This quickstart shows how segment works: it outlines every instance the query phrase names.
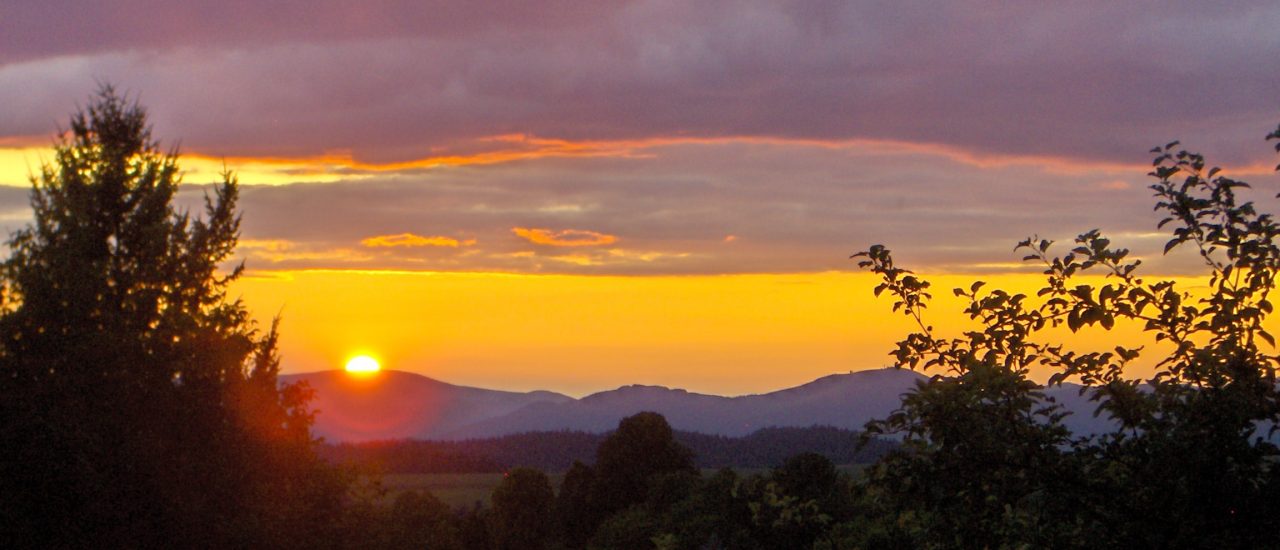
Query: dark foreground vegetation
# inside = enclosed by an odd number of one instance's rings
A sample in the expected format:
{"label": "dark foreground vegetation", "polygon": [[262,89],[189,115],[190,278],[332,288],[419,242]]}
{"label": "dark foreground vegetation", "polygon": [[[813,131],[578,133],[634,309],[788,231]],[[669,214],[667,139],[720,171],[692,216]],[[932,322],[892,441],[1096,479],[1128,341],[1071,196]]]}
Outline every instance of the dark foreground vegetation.
{"label": "dark foreground vegetation", "polygon": [[[323,459],[336,464],[353,464],[384,473],[484,473],[503,472],[518,467],[528,467],[550,472],[566,472],[575,461],[590,463],[607,434],[570,431],[524,433],[493,438],[453,441],[424,441],[404,440],[320,445],[319,453]],[[778,427],[762,429],[742,438],[674,431],[674,440],[692,451],[695,467],[702,469],[728,468],[743,469],[771,468],[782,463],[801,449],[821,455],[836,464],[844,465],[873,463],[897,445],[879,438],[861,442],[857,432],[831,427],[815,426],[807,428]]]}
{"label": "dark foreground vegetation", "polygon": [[[171,206],[179,179],[176,152],[164,153],[152,139],[142,110],[107,88],[70,121],[52,162],[33,177],[34,224],[10,237],[10,256],[0,268],[0,548],[225,548],[1273,548],[1280,517],[1280,472],[1270,430],[1280,418],[1274,339],[1265,329],[1280,263],[1280,225],[1236,196],[1248,187],[1173,144],[1153,150],[1156,206],[1171,237],[1165,252],[1188,247],[1208,274],[1208,287],[1193,294],[1171,282],[1142,280],[1135,260],[1096,231],[1086,232],[1061,256],[1046,239],[1025,239],[1026,259],[1043,266],[1045,285],[1034,297],[984,289],[981,283],[953,292],[966,299],[974,328],[949,338],[927,324],[928,283],[898,266],[881,245],[856,255],[919,328],[894,351],[898,366],[931,372],[888,418],[868,426],[870,432],[893,432],[904,442],[852,480],[821,455],[801,452],[761,475],[701,474],[693,454],[653,412],[630,417],[603,440],[572,443],[595,446],[592,463],[571,462],[557,491],[537,468],[511,468],[483,507],[452,509],[427,492],[407,491],[388,499],[374,477],[323,460],[310,428],[307,387],[278,384],[275,329],[254,327],[242,305],[225,295],[239,271],[218,270],[237,245],[236,183],[229,174],[211,189],[203,216],[192,217]],[[1081,383],[1118,427],[1113,433],[1076,439],[1061,425],[1062,415],[1027,376],[1032,366]],[[1127,341],[1095,351],[1071,349],[1053,341],[1051,327],[1108,332],[1119,323],[1138,323],[1161,347],[1145,350]],[[1155,376],[1138,380],[1126,368],[1144,353],[1158,353]],[[494,453],[494,466],[519,463]],[[1079,279],[1096,271],[1106,279]]]}
{"label": "dark foreground vegetation", "polygon": [[316,457],[306,387],[277,385],[276,327],[254,328],[243,306],[225,295],[240,269],[224,275],[218,268],[232,253],[238,238],[237,185],[229,174],[211,189],[201,218],[174,211],[172,203],[180,178],[176,152],[164,153],[152,139],[144,112],[107,88],[73,118],[57,143],[55,158],[32,177],[33,224],[11,235],[9,256],[0,270],[0,548],[135,548],[284,546],[311,536],[342,514],[347,480]]}
{"label": "dark foreground vegetation", "polygon": [[576,460],[561,477],[557,493],[550,478],[539,469],[521,467],[508,470],[490,497],[490,506],[451,510],[428,491],[406,491],[381,504],[371,499],[354,505],[349,533],[356,536],[378,535],[381,547],[480,548],[809,548],[832,523],[854,520],[858,495],[855,482],[824,456],[814,453],[795,454],[767,473],[743,476],[727,468],[706,476],[695,467],[692,452],[678,442],[664,418],[656,413],[641,413],[623,420],[616,431],[601,439],[591,466]]}

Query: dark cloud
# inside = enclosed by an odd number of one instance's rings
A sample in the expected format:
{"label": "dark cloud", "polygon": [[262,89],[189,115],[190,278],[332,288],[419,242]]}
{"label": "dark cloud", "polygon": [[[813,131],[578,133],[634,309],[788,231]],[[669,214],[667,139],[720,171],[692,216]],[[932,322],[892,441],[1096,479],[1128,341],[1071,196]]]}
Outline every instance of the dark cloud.
{"label": "dark cloud", "polygon": [[443,3],[383,0],[379,2],[129,2],[87,6],[57,1],[5,6],[6,31],[0,39],[0,98],[13,108],[0,115],[0,128],[7,135],[41,135],[88,91],[94,78],[114,81],[139,93],[155,114],[160,135],[181,136],[189,150],[232,156],[305,156],[345,150],[368,162],[397,161],[468,150],[479,137],[516,133],[574,140],[615,140],[678,136],[766,136],[821,140],[863,138],[944,144],[987,155],[1041,155],[1129,162],[1159,141],[1193,137],[1224,163],[1266,161],[1258,141],[1279,119],[1280,70],[1280,7],[1268,2],[1238,2],[1210,8],[1200,3],[1014,4],[987,2],[755,2]]}
{"label": "dark cloud", "polygon": [[91,54],[106,51],[152,50],[161,51],[185,48],[254,48],[289,42],[340,42],[374,38],[413,36],[445,36],[460,37],[531,30],[558,31],[576,29],[617,9],[620,3],[582,3],[563,0],[467,2],[436,0],[367,0],[360,2],[336,0],[312,0],[293,2],[262,2],[254,0],[190,0],[179,2],[156,0],[121,0],[108,3],[87,3],[74,0],[44,0],[40,2],[9,2],[0,11],[8,25],[0,40],[0,64],[63,55]]}

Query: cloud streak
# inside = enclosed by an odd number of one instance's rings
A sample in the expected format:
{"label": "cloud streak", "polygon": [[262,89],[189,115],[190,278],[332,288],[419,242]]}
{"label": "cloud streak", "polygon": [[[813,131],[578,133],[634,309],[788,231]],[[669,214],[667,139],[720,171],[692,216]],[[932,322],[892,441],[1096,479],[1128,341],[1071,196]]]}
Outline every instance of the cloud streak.
{"label": "cloud streak", "polygon": [[424,236],[411,233],[402,233],[393,235],[381,235],[369,237],[361,240],[361,245],[369,248],[422,247],[444,247],[455,248],[476,245],[476,239],[459,240],[455,238],[443,236]]}
{"label": "cloud streak", "polygon": [[540,228],[513,227],[511,232],[533,244],[557,247],[575,247],[600,246],[612,244],[619,240],[616,236],[593,231],[573,229],[555,230]]}

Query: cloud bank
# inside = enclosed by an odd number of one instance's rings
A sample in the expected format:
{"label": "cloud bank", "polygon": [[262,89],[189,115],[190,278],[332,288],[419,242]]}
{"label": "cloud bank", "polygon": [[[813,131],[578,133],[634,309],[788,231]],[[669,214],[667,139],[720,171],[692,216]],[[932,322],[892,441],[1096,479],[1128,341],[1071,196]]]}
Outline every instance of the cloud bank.
{"label": "cloud bank", "polygon": [[[1012,243],[1033,232],[1062,239],[1098,226],[1153,260],[1160,243],[1152,233],[1143,163],[1150,146],[1179,138],[1266,190],[1274,186],[1272,151],[1260,139],[1279,122],[1280,5],[1251,0],[1212,7],[1193,2],[1027,5],[992,2],[681,2],[654,0],[615,2],[375,2],[125,1],[101,6],[52,0],[5,6],[0,40],[0,150],[47,144],[56,126],[101,81],[116,82],[148,105],[159,135],[207,165],[223,160],[242,174],[246,254],[252,267],[448,270],[614,274],[783,272],[849,269],[847,254],[881,241],[904,253],[903,261],[942,270],[1010,270]],[[11,229],[22,220],[23,194],[0,192],[1,222]]]}
{"label": "cloud bank", "polygon": [[1241,145],[1270,129],[1277,111],[1280,7],[1271,2],[1240,2],[1210,7],[1197,3],[1128,3],[1027,6],[995,2],[680,2],[656,0],[600,3],[485,2],[481,4],[390,0],[354,5],[344,2],[148,2],[136,0],[97,6],[59,0],[6,7],[7,32],[0,39],[0,97],[9,107],[0,124],[4,135],[43,135],[100,78],[137,91],[158,116],[160,135],[181,135],[185,146],[217,156],[311,156],[340,150],[370,162],[392,162],[493,148],[482,139],[511,133],[575,141],[670,137],[766,136],[817,140],[872,139],[941,144],[987,155],[1032,155],[1124,161],[1169,137],[1200,135],[1241,163],[1259,156]]}

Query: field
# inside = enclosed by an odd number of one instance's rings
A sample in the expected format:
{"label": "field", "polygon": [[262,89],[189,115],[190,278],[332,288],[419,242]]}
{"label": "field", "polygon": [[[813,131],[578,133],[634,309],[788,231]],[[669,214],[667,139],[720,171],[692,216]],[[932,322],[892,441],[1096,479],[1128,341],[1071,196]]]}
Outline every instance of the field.
{"label": "field", "polygon": [[[387,491],[386,498],[389,503],[401,492],[412,490],[426,490],[452,507],[471,507],[477,502],[488,505],[491,492],[500,483],[505,475],[501,473],[467,473],[463,474],[386,474],[382,476],[382,485]],[[563,478],[563,473],[547,474],[554,488],[558,488]]]}
{"label": "field", "polygon": [[[385,501],[390,503],[400,493],[411,490],[426,490],[452,507],[469,507],[478,502],[487,506],[491,493],[504,477],[503,473],[465,473],[461,474],[383,474],[381,483],[386,492]],[[564,473],[552,473],[547,475],[552,485],[557,491],[564,477]],[[855,465],[846,465],[837,467],[843,472],[850,475],[857,475],[863,466]],[[768,469],[737,469],[738,474],[744,476],[767,473]],[[714,474],[716,470],[704,470],[702,475],[707,476]]]}

